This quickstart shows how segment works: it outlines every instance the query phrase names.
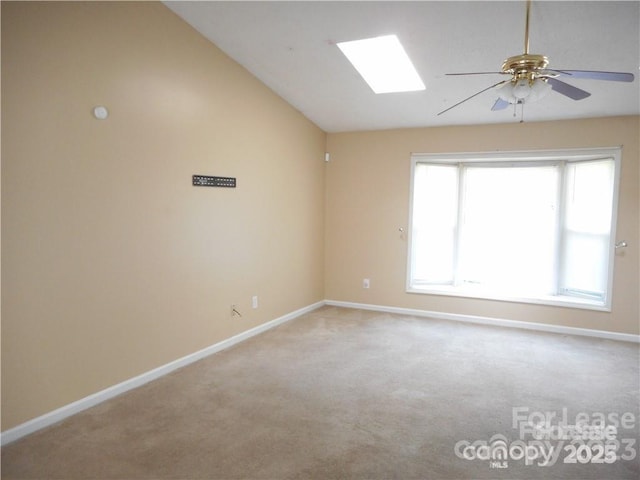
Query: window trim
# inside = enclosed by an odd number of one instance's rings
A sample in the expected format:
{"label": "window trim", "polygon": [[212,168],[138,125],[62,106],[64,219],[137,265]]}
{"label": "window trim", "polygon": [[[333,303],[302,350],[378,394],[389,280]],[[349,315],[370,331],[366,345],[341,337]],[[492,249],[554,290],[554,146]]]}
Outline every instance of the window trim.
{"label": "window trim", "polygon": [[[615,254],[622,148],[622,146],[579,149],[562,149],[546,150],[446,153],[411,153],[411,163],[409,197],[408,241],[406,279],[406,293],[450,296],[555,306],[611,312],[612,306]],[[611,224],[608,249],[607,291],[603,302],[574,296],[553,295],[532,297],[514,297],[488,292],[474,291],[451,285],[427,285],[420,287],[412,283],[413,219],[414,200],[415,168],[418,163],[430,163],[447,165],[464,163],[480,165],[497,162],[521,166],[554,162],[573,162],[604,159],[614,159],[614,177]]]}

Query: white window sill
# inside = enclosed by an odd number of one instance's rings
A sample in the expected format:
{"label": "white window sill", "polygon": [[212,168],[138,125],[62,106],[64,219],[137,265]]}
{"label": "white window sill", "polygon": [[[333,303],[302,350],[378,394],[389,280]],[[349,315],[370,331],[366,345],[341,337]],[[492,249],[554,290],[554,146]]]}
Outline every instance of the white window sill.
{"label": "white window sill", "polygon": [[441,286],[433,285],[411,285],[407,287],[407,293],[450,296],[511,302],[555,306],[571,308],[611,312],[611,306],[603,302],[591,299],[557,295],[559,296],[545,295],[528,297],[528,296],[509,295],[477,288],[464,288],[445,285]]}

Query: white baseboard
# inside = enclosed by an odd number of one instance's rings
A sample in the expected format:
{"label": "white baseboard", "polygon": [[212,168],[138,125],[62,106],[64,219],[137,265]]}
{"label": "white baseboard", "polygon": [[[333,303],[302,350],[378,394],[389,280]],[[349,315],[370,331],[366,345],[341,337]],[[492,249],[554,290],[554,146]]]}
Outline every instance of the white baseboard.
{"label": "white baseboard", "polygon": [[325,300],[304,307],[198,351],[71,403],[5,431],[0,434],[0,445],[6,445],[40,429],[44,428],[123,393],[143,385],[176,370],[241,342],[325,305],[410,315],[488,325],[593,337],[619,341],[640,343],[640,335],[636,335],[605,331],[502,319],[387,306],[329,300]]}
{"label": "white baseboard", "polygon": [[396,307],[367,304],[339,301],[325,300],[326,305],[349,308],[369,310],[392,313],[434,318],[480,324],[540,331],[555,333],[574,335],[594,337],[612,340],[629,342],[640,343],[640,335],[629,334],[599,330],[553,325],[538,323],[459,314],[448,313]]}
{"label": "white baseboard", "polygon": [[176,370],[241,342],[277,326],[323,306],[325,301],[320,301],[265,323],[217,343],[154,369],[120,383],[107,388],[12,428],[1,433],[0,444],[3,446],[36,431],[54,424],[66,418],[128,391],[143,385]]}

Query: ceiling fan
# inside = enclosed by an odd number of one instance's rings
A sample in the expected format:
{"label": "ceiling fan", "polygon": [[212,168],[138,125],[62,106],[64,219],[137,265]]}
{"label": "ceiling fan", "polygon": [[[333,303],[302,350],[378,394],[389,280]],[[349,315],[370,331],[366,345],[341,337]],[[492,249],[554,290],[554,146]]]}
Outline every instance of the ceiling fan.
{"label": "ceiling fan", "polygon": [[531,0],[526,1],[526,12],[524,46],[524,54],[509,57],[505,60],[500,72],[482,72],[450,73],[445,75],[452,76],[501,74],[511,78],[496,83],[468,97],[437,114],[440,115],[487,91],[496,88],[499,96],[492,107],[492,111],[502,110],[511,105],[522,105],[540,99],[552,90],[574,100],[579,100],[589,97],[590,93],[558,79],[558,77],[565,78],[602,80],[625,82],[631,82],[635,79],[632,73],[600,71],[553,69],[548,68],[549,60],[545,55],[529,53],[529,23],[531,4]]}

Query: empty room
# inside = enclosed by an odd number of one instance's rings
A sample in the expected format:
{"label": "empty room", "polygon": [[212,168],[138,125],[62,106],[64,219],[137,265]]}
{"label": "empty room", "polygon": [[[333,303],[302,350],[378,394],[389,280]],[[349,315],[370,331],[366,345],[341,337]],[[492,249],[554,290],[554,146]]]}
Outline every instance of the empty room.
{"label": "empty room", "polygon": [[640,1],[478,1],[122,2],[1,1],[1,434],[3,479],[593,479],[640,478]]}

